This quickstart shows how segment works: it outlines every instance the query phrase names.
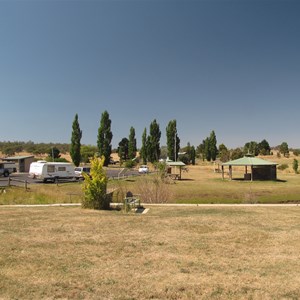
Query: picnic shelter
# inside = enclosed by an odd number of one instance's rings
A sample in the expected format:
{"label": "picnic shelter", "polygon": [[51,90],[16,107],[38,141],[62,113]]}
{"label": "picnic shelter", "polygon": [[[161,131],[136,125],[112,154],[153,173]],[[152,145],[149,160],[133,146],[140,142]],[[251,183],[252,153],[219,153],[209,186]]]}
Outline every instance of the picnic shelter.
{"label": "picnic shelter", "polygon": [[222,178],[224,181],[224,171],[225,167],[229,167],[229,178],[231,181],[233,177],[232,172],[233,167],[244,167],[245,171],[244,176],[244,180],[252,180],[250,181],[259,180],[277,180],[277,163],[272,162],[256,157],[252,155],[245,155],[244,157],[234,160],[226,162],[222,164]]}

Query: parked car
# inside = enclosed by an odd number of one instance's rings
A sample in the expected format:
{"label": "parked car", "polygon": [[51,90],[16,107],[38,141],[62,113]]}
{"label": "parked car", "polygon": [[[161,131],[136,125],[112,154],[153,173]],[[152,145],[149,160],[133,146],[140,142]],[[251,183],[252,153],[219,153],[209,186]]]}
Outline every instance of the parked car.
{"label": "parked car", "polygon": [[16,167],[15,163],[9,162],[1,162],[0,165],[0,176],[8,177],[11,173],[16,172]]}
{"label": "parked car", "polygon": [[84,173],[88,174],[90,177],[90,172],[91,168],[89,167],[75,167],[74,171],[75,171],[76,180],[77,179],[84,179],[83,174]]}
{"label": "parked car", "polygon": [[147,165],[141,165],[138,170],[139,173],[144,174],[149,173],[149,169]]}

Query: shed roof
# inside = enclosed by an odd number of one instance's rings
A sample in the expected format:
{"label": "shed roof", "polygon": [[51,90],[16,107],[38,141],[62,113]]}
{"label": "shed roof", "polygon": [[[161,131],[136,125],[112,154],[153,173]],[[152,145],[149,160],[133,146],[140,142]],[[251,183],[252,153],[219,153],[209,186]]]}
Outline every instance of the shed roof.
{"label": "shed roof", "polygon": [[234,160],[221,164],[224,166],[230,166],[228,165],[235,166],[266,166],[277,165],[277,163],[271,162],[257,157],[249,156],[244,156],[244,157]]}
{"label": "shed roof", "polygon": [[1,158],[4,160],[19,160],[29,158],[35,157],[33,155],[31,156],[17,156],[9,157]]}

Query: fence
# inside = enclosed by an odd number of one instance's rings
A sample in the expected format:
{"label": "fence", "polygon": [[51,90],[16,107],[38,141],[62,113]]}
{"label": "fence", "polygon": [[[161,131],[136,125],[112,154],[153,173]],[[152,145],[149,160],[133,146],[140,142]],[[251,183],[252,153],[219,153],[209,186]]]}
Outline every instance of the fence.
{"label": "fence", "polygon": [[7,187],[15,186],[20,187],[24,187],[25,190],[29,189],[28,188],[29,182],[27,180],[23,180],[10,177],[6,177],[8,178],[0,179],[1,184],[0,185],[0,189],[5,189]]}

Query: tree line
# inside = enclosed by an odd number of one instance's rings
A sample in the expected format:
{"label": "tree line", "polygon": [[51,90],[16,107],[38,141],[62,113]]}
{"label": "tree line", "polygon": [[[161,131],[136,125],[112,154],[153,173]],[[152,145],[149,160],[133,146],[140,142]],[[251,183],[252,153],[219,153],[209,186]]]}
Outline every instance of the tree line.
{"label": "tree line", "polygon": [[[150,124],[148,131],[145,126],[141,138],[142,144],[139,150],[139,158],[137,158],[137,141],[134,127],[130,127],[128,136],[122,138],[118,145],[117,149],[112,149],[112,143],[113,134],[111,130],[111,120],[107,111],[104,111],[101,116],[98,131],[96,146],[81,144],[82,132],[80,127],[78,114],[75,114],[74,120],[72,124],[71,143],[40,143],[36,144],[32,141],[26,142],[0,142],[0,151],[6,155],[14,155],[15,153],[26,152],[38,155],[48,153],[48,156],[56,159],[60,159],[60,153],[65,153],[69,152],[73,162],[77,166],[81,163],[88,163],[90,159],[96,155],[104,158],[104,166],[107,166],[111,160],[111,154],[114,152],[118,153],[121,163],[127,162],[129,166],[133,165],[138,159],[145,165],[149,162],[154,163],[162,159],[168,159],[174,161],[180,160],[187,164],[195,164],[196,158],[208,161],[214,161],[218,159],[224,162],[242,157],[247,154],[256,155],[271,155],[271,148],[268,142],[264,138],[261,142],[249,141],[244,146],[234,149],[229,149],[223,144],[217,145],[217,138],[214,130],[196,147],[189,143],[181,148],[180,139],[177,132],[177,124],[176,120],[170,120],[165,129],[167,146],[160,146],[161,132],[160,126],[155,118]],[[283,142],[282,144],[273,148],[285,157],[288,157],[290,150],[287,143]],[[299,148],[292,151],[296,155],[300,154]]]}

